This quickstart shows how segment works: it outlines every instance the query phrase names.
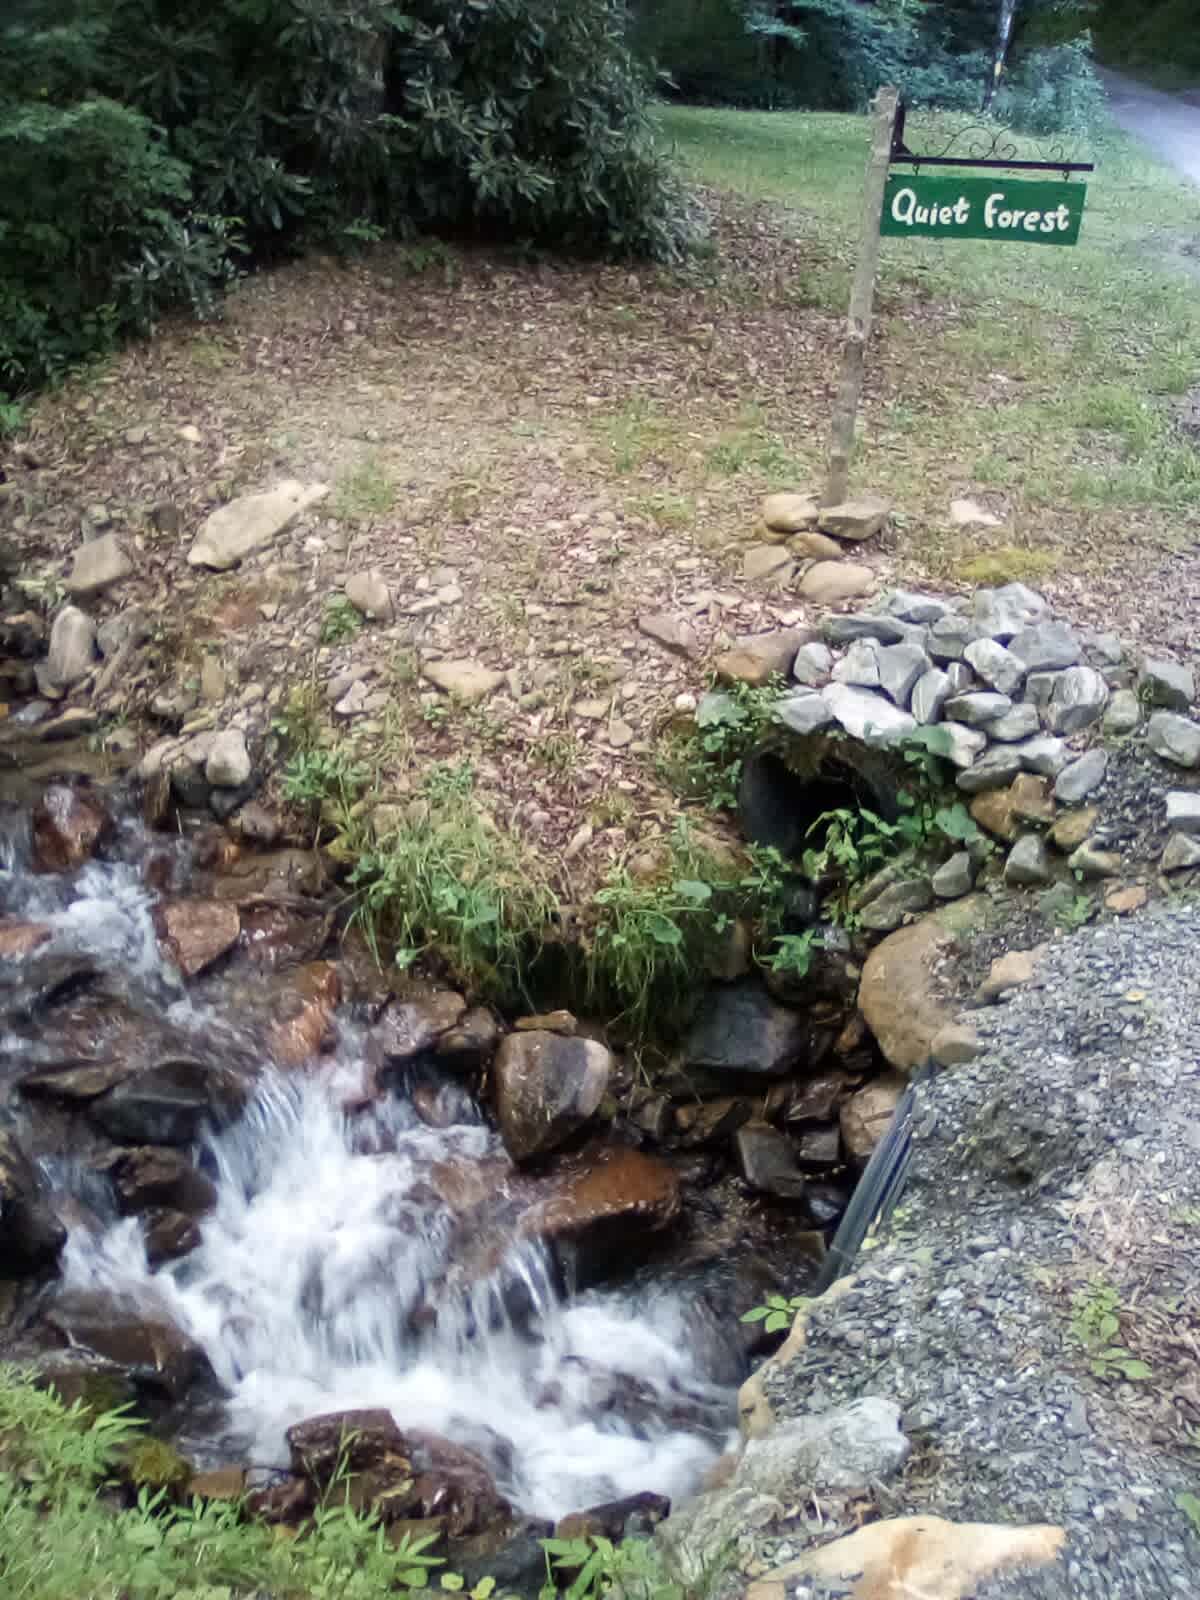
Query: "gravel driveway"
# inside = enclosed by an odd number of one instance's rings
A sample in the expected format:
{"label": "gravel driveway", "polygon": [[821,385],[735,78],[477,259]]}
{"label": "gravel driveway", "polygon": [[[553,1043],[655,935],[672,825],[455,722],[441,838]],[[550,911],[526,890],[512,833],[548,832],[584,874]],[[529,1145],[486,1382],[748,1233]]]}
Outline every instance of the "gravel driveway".
{"label": "gravel driveway", "polygon": [[1142,139],[1166,161],[1185,176],[1200,184],[1200,106],[1192,98],[1173,95],[1159,91],[1107,69],[1099,72],[1109,96],[1111,114],[1120,127]]}

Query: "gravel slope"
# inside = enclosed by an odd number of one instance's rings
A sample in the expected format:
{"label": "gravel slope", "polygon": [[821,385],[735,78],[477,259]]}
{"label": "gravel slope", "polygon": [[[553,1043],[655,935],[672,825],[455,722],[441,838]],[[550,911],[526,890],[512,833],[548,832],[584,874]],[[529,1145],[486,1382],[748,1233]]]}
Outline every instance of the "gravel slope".
{"label": "gravel slope", "polygon": [[[978,1597],[1019,1596],[1051,1600],[1148,1600],[1200,1592],[1200,1534],[1177,1504],[1179,1494],[1200,1494],[1200,1251],[1200,905],[1170,902],[1056,945],[1032,986],[978,1019],[985,1051],[972,1065],[943,1074],[922,1090],[912,1182],[882,1245],[862,1258],[856,1288],[834,1309],[813,1313],[808,1351],[791,1365],[763,1372],[770,1403],[783,1418],[869,1393],[896,1399],[915,1450],[906,1476],[880,1504],[885,1515],[931,1512],[957,1520],[1063,1524],[1069,1533],[1065,1558],[1054,1568],[986,1581]],[[1105,1286],[1117,1292],[1120,1326],[1112,1340],[1151,1370],[1143,1382],[1096,1376],[1079,1336],[1082,1296],[1093,1309]],[[765,1565],[788,1559],[797,1546],[776,1541],[760,1551]],[[790,1597],[816,1593],[803,1581],[789,1585]]]}

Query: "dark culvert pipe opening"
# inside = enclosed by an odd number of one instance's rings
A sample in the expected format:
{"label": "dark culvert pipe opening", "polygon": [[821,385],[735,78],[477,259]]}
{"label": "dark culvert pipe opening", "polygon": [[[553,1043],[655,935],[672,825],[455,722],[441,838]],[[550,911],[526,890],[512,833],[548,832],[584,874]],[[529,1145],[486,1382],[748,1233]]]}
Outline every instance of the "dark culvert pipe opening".
{"label": "dark culvert pipe opening", "polygon": [[798,859],[806,848],[820,847],[822,830],[816,824],[830,811],[870,809],[889,822],[898,814],[899,777],[892,765],[873,750],[823,742],[789,759],[775,749],[757,750],[745,759],[739,787],[739,819],[745,835],[752,843],[777,849],[785,858]]}

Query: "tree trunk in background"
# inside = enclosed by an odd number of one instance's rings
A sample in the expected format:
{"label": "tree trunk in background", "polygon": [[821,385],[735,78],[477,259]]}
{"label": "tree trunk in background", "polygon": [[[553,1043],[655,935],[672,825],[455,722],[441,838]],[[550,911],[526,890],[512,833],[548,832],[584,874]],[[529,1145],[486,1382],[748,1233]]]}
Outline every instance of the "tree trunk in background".
{"label": "tree trunk in background", "polygon": [[986,112],[990,109],[1004,69],[1012,33],[1017,0],[999,0],[999,10],[992,65],[985,89],[982,109]]}

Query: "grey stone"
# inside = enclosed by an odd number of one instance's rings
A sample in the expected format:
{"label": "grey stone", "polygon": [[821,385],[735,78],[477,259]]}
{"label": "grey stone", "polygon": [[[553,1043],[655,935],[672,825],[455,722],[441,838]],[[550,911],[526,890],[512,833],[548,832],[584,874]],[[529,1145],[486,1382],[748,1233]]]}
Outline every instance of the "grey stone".
{"label": "grey stone", "polygon": [[929,658],[923,649],[913,643],[903,643],[881,648],[877,655],[878,683],[899,707],[907,708],[916,683],[931,669]]}
{"label": "grey stone", "polygon": [[1014,636],[1009,646],[1010,651],[1022,660],[1028,672],[1064,669],[1078,664],[1082,658],[1082,647],[1078,638],[1068,624],[1052,621],[1043,621],[1031,627],[1024,628]]}
{"label": "grey stone", "polygon": [[587,1038],[562,1036],[545,1029],[511,1033],[503,1040],[493,1066],[493,1078],[500,1131],[509,1155],[519,1163],[558,1147],[588,1123],[598,1109],[608,1088],[613,1056],[601,1043]]}
{"label": "grey stone", "polygon": [[1003,742],[1013,742],[1030,738],[1040,731],[1040,718],[1036,707],[1023,701],[1014,704],[1011,710],[987,724],[987,731],[989,738]]}
{"label": "grey stone", "polygon": [[884,643],[901,643],[913,633],[913,627],[892,617],[868,613],[855,615],[827,617],[822,625],[822,630],[828,642],[836,646],[848,644],[856,640],[869,638]]}
{"label": "grey stone", "polygon": [[958,694],[967,692],[977,684],[974,674],[965,662],[960,660],[946,663],[945,668],[946,674],[950,684],[952,694]]}
{"label": "grey stone", "polygon": [[956,613],[948,613],[937,620],[929,627],[928,651],[935,662],[946,662],[962,660],[967,646],[981,637],[981,630],[970,620]]}
{"label": "grey stone", "polygon": [[1097,879],[1119,875],[1122,864],[1121,857],[1118,853],[1099,849],[1089,841],[1085,841],[1072,852],[1068,859],[1068,864],[1072,871],[1080,877],[1088,879]]}
{"label": "grey stone", "polygon": [[823,696],[835,719],[851,737],[861,739],[869,745],[882,746],[893,743],[915,729],[916,723],[910,714],[896,707],[884,697],[869,690],[834,682],[823,691]]}
{"label": "grey stone", "polygon": [[968,893],[974,885],[975,868],[969,851],[963,850],[955,853],[934,872],[931,881],[934,894],[941,899],[957,899]]}
{"label": "grey stone", "polygon": [[1053,875],[1049,856],[1042,838],[1039,834],[1029,833],[1019,839],[1010,852],[1004,868],[1004,879],[1007,884],[1014,887],[1043,885],[1051,881]]}
{"label": "grey stone", "polygon": [[1011,698],[1016,695],[1026,675],[1026,667],[1022,661],[1002,645],[991,639],[982,639],[973,642],[965,647],[964,658],[987,686]]}
{"label": "grey stone", "polygon": [[818,526],[822,531],[846,540],[857,542],[873,537],[886,525],[891,510],[890,503],[878,496],[863,494],[836,505],[822,507],[819,512]]}
{"label": "grey stone", "polygon": [[874,932],[889,932],[899,927],[907,916],[926,910],[933,903],[933,890],[929,877],[920,876],[891,884],[867,904],[860,914],[861,925]]}
{"label": "grey stone", "polygon": [[1108,758],[1105,750],[1097,748],[1089,751],[1063,768],[1057,778],[1055,786],[1055,796],[1061,803],[1070,805],[1079,803],[1104,780]]}
{"label": "grey stone", "polygon": [[1182,712],[1187,711],[1195,697],[1195,678],[1190,668],[1169,660],[1147,658],[1142,665],[1137,678],[1138,690],[1142,698],[1153,707]]}
{"label": "grey stone", "polygon": [[91,617],[76,607],[67,605],[58,612],[51,630],[46,663],[46,670],[52,684],[60,689],[69,688],[83,678],[91,668],[95,653],[95,625]]}
{"label": "grey stone", "polygon": [[888,1399],[869,1396],[826,1411],[781,1422],[764,1437],[748,1440],[732,1484],[793,1503],[802,1495],[814,1491],[853,1493],[893,1477],[903,1467],[911,1447],[899,1427],[900,1408]]}
{"label": "grey stone", "polygon": [[870,688],[878,687],[880,682],[879,659],[880,646],[877,640],[869,637],[853,641],[842,659],[835,664],[832,675],[833,681]]}
{"label": "grey stone", "polygon": [[1112,632],[1092,632],[1085,635],[1085,644],[1088,655],[1094,663],[1104,667],[1117,667],[1122,663],[1125,654],[1123,645],[1118,635]]}
{"label": "grey stone", "polygon": [[1166,796],[1166,819],[1168,826],[1186,834],[1200,834],[1200,791],[1171,791]]}
{"label": "grey stone", "polygon": [[819,641],[813,641],[801,646],[797,651],[792,666],[792,676],[799,683],[810,686],[819,686],[827,681],[832,670],[833,662],[832,653],[827,646]]}
{"label": "grey stone", "polygon": [[703,1592],[712,1581],[713,1572],[722,1571],[731,1551],[739,1550],[739,1542],[753,1539],[755,1532],[783,1515],[785,1509],[779,1500],[746,1487],[712,1490],[682,1501],[654,1531],[654,1539],[668,1566],[686,1592]]}
{"label": "grey stone", "polygon": [[1167,874],[1200,866],[1200,842],[1180,832],[1175,832],[1170,837],[1162,855],[1160,865],[1163,872]]}
{"label": "grey stone", "polygon": [[958,773],[955,786],[962,792],[973,794],[1008,786],[1022,769],[1021,758],[1013,746],[1000,746],[989,749],[969,768]]}
{"label": "grey stone", "polygon": [[372,568],[351,574],[345,581],[344,588],[346,597],[359,612],[371,620],[389,620],[393,613],[393,600],[387,583],[380,569]]}
{"label": "grey stone", "polygon": [[960,769],[970,768],[977,758],[987,748],[987,736],[982,732],[953,721],[948,721],[939,725],[941,731],[947,738],[944,758]]}
{"label": "grey stone", "polygon": [[975,596],[973,615],[979,631],[1003,643],[1042,619],[1047,609],[1045,598],[1017,581],[998,588],[978,590]]}
{"label": "grey stone", "polygon": [[1078,666],[1067,669],[1058,675],[1050,702],[1045,712],[1046,725],[1052,733],[1068,735],[1082,730],[1099,720],[1108,702],[1109,691],[1103,676],[1094,669],[1086,666]]}
{"label": "grey stone", "polygon": [[775,711],[780,720],[792,731],[801,735],[808,735],[827,725],[832,719],[832,713],[821,693],[814,691],[808,691],[784,697],[775,704]]}
{"label": "grey stone", "polygon": [[910,702],[910,710],[919,724],[928,725],[937,722],[941,715],[942,709],[951,692],[951,683],[948,674],[940,668],[931,667],[917,681],[913,687]]}
{"label": "grey stone", "polygon": [[72,570],[64,584],[66,591],[73,596],[86,597],[98,594],[131,574],[134,565],[116,534],[106,534],[99,538],[86,542],[75,551]]}
{"label": "grey stone", "polygon": [[1200,767],[1200,724],[1173,712],[1160,710],[1150,717],[1147,727],[1147,744],[1155,754],[1177,766],[1188,768]]}
{"label": "grey stone", "polygon": [[777,1003],[758,982],[749,980],[713,987],[705,995],[683,1045],[684,1066],[726,1074],[738,1074],[760,1079],[783,1076],[797,1067],[808,1047],[809,1029],[804,1016]]}
{"label": "grey stone", "polygon": [[252,768],[244,733],[239,729],[231,728],[217,734],[209,746],[204,769],[206,781],[214,787],[237,789],[248,781]]}
{"label": "grey stone", "polygon": [[1056,777],[1070,761],[1070,755],[1063,740],[1053,736],[1039,735],[1013,747],[1020,757],[1023,770],[1040,776]]}
{"label": "grey stone", "polygon": [[306,485],[294,479],[286,479],[264,492],[240,497],[214,512],[206,519],[187,557],[189,565],[227,570],[281,533],[304,511],[327,496],[330,486],[323,484]]}
{"label": "grey stone", "polygon": [[974,691],[954,697],[947,701],[944,709],[948,717],[971,726],[984,725],[1009,712],[1013,706],[1009,696],[992,691]]}
{"label": "grey stone", "polygon": [[103,621],[97,629],[96,642],[102,656],[107,659],[114,655],[132,634],[135,644],[140,644],[150,637],[152,630],[150,620],[140,606],[130,606]]}
{"label": "grey stone", "polygon": [[914,591],[894,590],[886,599],[884,608],[888,614],[908,622],[927,625],[937,621],[951,610],[950,604],[936,596]]}
{"label": "grey stone", "polygon": [[1024,697],[1028,702],[1041,709],[1045,709],[1050,704],[1060,673],[1056,671],[1030,672],[1026,681]]}
{"label": "grey stone", "polygon": [[1124,736],[1136,730],[1141,720],[1141,705],[1133,689],[1123,688],[1117,690],[1112,696],[1103,718],[1102,726],[1105,733],[1115,736]]}
{"label": "grey stone", "polygon": [[780,583],[786,583],[794,570],[794,561],[785,545],[773,544],[759,544],[746,549],[743,560],[743,577],[751,582],[775,577]]}
{"label": "grey stone", "polygon": [[734,1153],[741,1176],[750,1187],[760,1192],[771,1193],[783,1198],[802,1198],[805,1188],[805,1179],[798,1162],[795,1146],[784,1132],[756,1120],[743,1125],[734,1136]]}

